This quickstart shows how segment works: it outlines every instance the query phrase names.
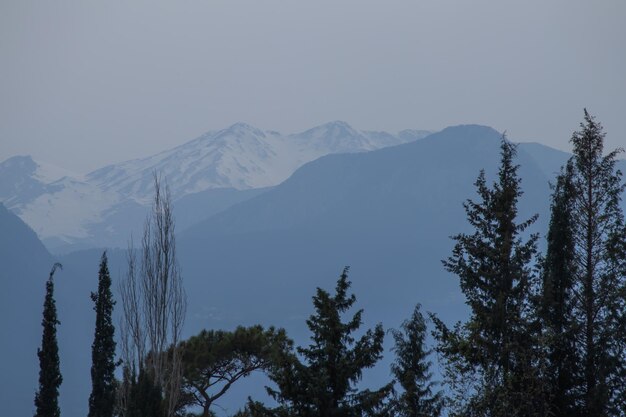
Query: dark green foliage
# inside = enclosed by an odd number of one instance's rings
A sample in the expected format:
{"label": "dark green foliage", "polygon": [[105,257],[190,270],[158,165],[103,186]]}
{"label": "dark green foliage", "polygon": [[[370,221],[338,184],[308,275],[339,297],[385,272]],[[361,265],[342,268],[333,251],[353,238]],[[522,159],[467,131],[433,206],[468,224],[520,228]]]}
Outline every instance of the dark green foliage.
{"label": "dark green foliage", "polygon": [[572,171],[571,182],[574,192],[571,214],[573,225],[574,257],[577,263],[574,273],[574,290],[576,302],[573,309],[574,317],[580,329],[577,345],[582,361],[580,365],[583,370],[582,397],[583,415],[591,417],[612,416],[624,411],[624,349],[626,345],[626,305],[625,300],[626,288],[624,278],[626,274],[626,233],[623,215],[620,207],[621,195],[625,187],[621,183],[621,173],[614,168],[619,150],[603,155],[605,135],[600,124],[585,110],[585,119],[580,131],[573,134],[571,141],[574,147],[571,161]]}
{"label": "dark green foliage", "polygon": [[261,402],[254,401],[249,397],[246,405],[243,409],[235,413],[232,417],[275,417],[282,414],[278,413],[277,410],[270,410],[265,407]]}
{"label": "dark green foliage", "polygon": [[57,319],[56,307],[54,297],[54,284],[53,280],[54,274],[57,268],[62,268],[61,264],[55,263],[50,273],[49,278],[46,283],[46,294],[44,303],[42,324],[43,328],[42,341],[41,347],[38,351],[38,356],[40,365],[39,378],[39,388],[34,401],[36,409],[35,417],[60,417],[60,412],[58,402],[59,388],[62,382],[62,377],[60,371],[60,364],[56,332],[56,326],[61,323]]}
{"label": "dark green foliage", "polygon": [[428,359],[431,352],[425,348],[426,328],[426,322],[417,304],[410,319],[405,321],[402,325],[402,331],[394,329],[393,334],[395,342],[394,351],[396,355],[395,361],[392,365],[392,372],[403,391],[397,398],[395,409],[398,416],[407,417],[437,417],[441,415],[443,401],[441,392],[433,392],[434,383],[430,381],[433,375],[430,369],[431,364]]}
{"label": "dark green foliage", "polygon": [[529,310],[530,289],[533,278],[532,262],[536,255],[537,234],[523,240],[524,231],[536,220],[536,216],[521,223],[517,222],[517,204],[521,194],[518,166],[513,163],[516,147],[503,138],[501,146],[501,163],[497,180],[491,189],[486,184],[484,172],[480,173],[476,185],[480,202],[469,201],[464,205],[473,233],[455,235],[456,244],[452,256],[443,262],[446,269],[460,277],[460,285],[472,314],[466,323],[449,330],[441,321],[435,319],[437,330],[435,334],[439,341],[438,351],[447,362],[446,374],[455,392],[452,403],[453,415],[525,416],[541,414],[543,402],[534,365],[537,361],[535,349],[537,342]]}
{"label": "dark green foliage", "polygon": [[270,376],[279,389],[268,389],[269,394],[281,405],[274,411],[275,415],[342,417],[360,416],[380,412],[391,389],[391,384],[375,391],[359,390],[354,386],[361,380],[363,370],[372,367],[382,357],[384,332],[380,324],[357,340],[351,335],[361,327],[363,310],[357,311],[348,322],[342,322],[342,316],[352,307],[356,300],[353,294],[349,295],[348,267],[346,267],[338,280],[335,292],[332,296],[325,290],[318,288],[313,300],[315,312],[306,322],[312,334],[311,339],[312,343],[307,347],[297,348],[298,355],[284,355],[270,372]]}
{"label": "dark green foliage", "polygon": [[89,417],[109,417],[113,416],[115,400],[116,383],[114,373],[116,367],[115,358],[116,343],[114,336],[114,328],[112,317],[114,302],[111,290],[111,280],[108,269],[106,251],[102,255],[99,271],[97,293],[92,293],[91,297],[95,305],[96,319],[94,338],[92,346],[92,365],[91,369],[92,391],[89,400]]}
{"label": "dark green foliage", "polygon": [[237,380],[247,376],[255,370],[265,370],[269,368],[276,358],[291,348],[292,343],[287,337],[283,329],[276,330],[272,327],[267,330],[258,325],[250,327],[239,327],[233,331],[211,330],[202,332],[181,343],[179,347],[182,357],[183,378],[182,387],[187,404],[202,407],[202,417],[208,417],[212,414],[210,408],[215,401],[224,395]]}
{"label": "dark green foliage", "polygon": [[556,417],[572,417],[583,414],[580,406],[579,389],[581,378],[580,367],[581,359],[576,348],[576,336],[580,330],[573,316],[575,302],[574,283],[577,267],[575,251],[573,213],[575,194],[573,183],[573,166],[570,161],[557,179],[552,197],[550,227],[547,236],[547,252],[543,264],[541,296],[538,312],[543,332],[543,342],[546,352],[545,375],[549,401],[549,412]]}
{"label": "dark green foliage", "polygon": [[133,375],[129,375],[126,381],[129,385],[127,402],[125,406],[125,417],[165,417],[163,398],[160,387],[153,380],[148,372],[142,369],[137,377]]}

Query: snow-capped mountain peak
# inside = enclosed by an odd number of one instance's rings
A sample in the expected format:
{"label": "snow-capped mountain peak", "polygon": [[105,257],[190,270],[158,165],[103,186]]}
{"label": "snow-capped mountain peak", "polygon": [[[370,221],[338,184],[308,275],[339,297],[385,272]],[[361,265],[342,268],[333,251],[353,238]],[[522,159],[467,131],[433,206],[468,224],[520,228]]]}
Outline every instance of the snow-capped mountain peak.
{"label": "snow-capped mountain peak", "polygon": [[316,126],[301,133],[291,135],[292,137],[296,137],[302,140],[317,140],[342,137],[346,138],[350,137],[359,136],[359,132],[354,129],[347,123],[343,121],[333,121],[317,126]]}
{"label": "snow-capped mountain peak", "polygon": [[20,155],[9,158],[0,163],[0,173],[3,175],[16,175],[32,177],[45,184],[48,184],[67,176],[79,177],[76,173],[42,161],[36,161],[29,155]]}
{"label": "snow-capped mountain peak", "polygon": [[79,177],[78,175],[69,171],[44,162],[34,160],[31,156],[25,155],[20,155],[9,158],[0,163],[0,202],[2,202],[8,207],[19,205],[32,200],[45,193],[49,192],[51,188],[50,184],[67,177]]}
{"label": "snow-capped mountain peak", "polygon": [[275,131],[264,131],[241,121],[221,130],[210,131],[188,142],[153,155],[106,166],[81,177],[33,160],[27,156],[14,157],[0,163],[0,199],[34,229],[42,239],[52,238],[66,242],[96,237],[91,235],[93,230],[114,230],[116,227],[100,227],[112,217],[121,218],[128,207],[148,207],[153,195],[153,173],[158,173],[166,179],[174,200],[207,190],[228,188],[238,190],[256,189],[277,185],[286,179],[302,165],[327,154],[368,151],[406,142],[408,136],[414,139],[419,135],[398,136],[383,132],[358,131],[344,121],[333,121],[296,134],[284,135]]}
{"label": "snow-capped mountain peak", "polygon": [[258,136],[265,137],[265,133],[259,129],[248,124],[243,122],[238,122],[221,131],[224,134],[231,134],[239,136],[250,134]]}

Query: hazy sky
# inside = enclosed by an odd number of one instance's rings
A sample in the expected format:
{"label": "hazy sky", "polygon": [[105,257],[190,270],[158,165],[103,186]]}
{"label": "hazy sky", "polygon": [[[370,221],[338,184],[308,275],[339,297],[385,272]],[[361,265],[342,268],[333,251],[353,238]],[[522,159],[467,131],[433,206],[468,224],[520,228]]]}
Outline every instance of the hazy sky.
{"label": "hazy sky", "polygon": [[439,129],[452,124],[477,123],[508,131],[512,140],[537,141],[567,150],[569,137],[581,120],[584,106],[606,126],[608,147],[626,146],[626,0],[579,1],[435,0],[235,1],[56,1],[0,0],[0,160],[16,154],[26,154],[82,173],[108,163],[143,156],[180,144],[205,132],[242,120],[261,128],[293,132],[332,120],[345,120],[356,128],[395,131],[407,128]]}

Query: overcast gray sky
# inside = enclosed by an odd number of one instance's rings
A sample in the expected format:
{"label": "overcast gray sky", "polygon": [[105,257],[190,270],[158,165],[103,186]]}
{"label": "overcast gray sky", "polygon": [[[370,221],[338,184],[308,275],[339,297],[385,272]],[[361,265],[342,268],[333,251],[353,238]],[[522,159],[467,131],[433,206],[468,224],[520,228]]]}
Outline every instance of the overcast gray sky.
{"label": "overcast gray sky", "polygon": [[109,163],[144,156],[190,140],[202,133],[242,120],[261,128],[293,132],[332,120],[345,120],[356,128],[395,131],[407,128],[438,129],[454,124],[477,123],[508,131],[512,140],[537,141],[567,150],[569,137],[580,121],[585,106],[604,124],[609,147],[626,146],[626,2],[622,0],[581,1],[555,0],[367,1],[363,0],[301,1],[108,1],[104,2],[0,0],[0,160],[16,154],[26,154],[82,173]]}

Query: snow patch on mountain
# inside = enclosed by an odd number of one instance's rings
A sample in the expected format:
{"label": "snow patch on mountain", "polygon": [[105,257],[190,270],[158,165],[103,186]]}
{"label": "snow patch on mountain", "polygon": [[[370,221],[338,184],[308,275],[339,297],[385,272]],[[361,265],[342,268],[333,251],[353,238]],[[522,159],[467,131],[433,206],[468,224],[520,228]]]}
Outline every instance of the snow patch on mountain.
{"label": "snow patch on mountain", "polygon": [[14,156],[0,163],[0,200],[7,207],[13,209],[18,208],[42,195],[51,191],[55,187],[48,186],[55,181],[65,177],[79,178],[78,175],[67,170],[39,161],[35,161],[29,156]]}
{"label": "snow patch on mountain", "polygon": [[152,193],[152,172],[158,172],[166,177],[175,198],[213,188],[234,188],[240,190],[273,186],[283,181],[302,165],[327,154],[366,151],[403,143],[405,139],[383,132],[359,132],[344,122],[332,122],[298,134],[284,135],[274,131],[263,131],[244,123],[235,124],[226,129],[208,133],[183,145],[146,158],[133,160],[105,167],[87,175],[88,181],[108,190],[115,190],[125,197],[135,199],[144,204],[150,201]]}
{"label": "snow patch on mountain", "polygon": [[65,177],[50,184],[47,188],[49,192],[41,195],[26,204],[17,207],[16,213],[42,238],[56,237],[67,242],[77,239],[89,237],[89,225],[105,220],[104,213],[121,200],[117,193],[102,190],[92,184]]}
{"label": "snow patch on mountain", "polygon": [[[123,234],[126,228],[114,223],[124,218],[124,210],[131,207],[136,218],[138,207],[148,207],[153,196],[153,174],[157,173],[167,180],[174,201],[190,195],[213,189],[248,190],[274,186],[282,182],[301,166],[322,156],[333,153],[363,152],[404,143],[426,136],[428,131],[403,131],[395,135],[384,132],[359,131],[344,122],[337,121],[315,127],[300,133],[285,135],[275,131],[264,131],[244,123],[237,123],[225,129],[208,132],[197,138],[179,146],[145,158],[131,160],[107,166],[82,176],[32,159],[28,156],[17,156],[0,163],[0,200],[35,230],[41,239],[72,243],[81,240],[97,241],[96,233],[112,233]],[[116,242],[109,235],[107,242]]]}

